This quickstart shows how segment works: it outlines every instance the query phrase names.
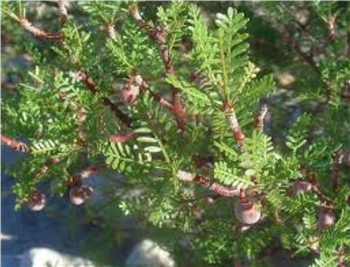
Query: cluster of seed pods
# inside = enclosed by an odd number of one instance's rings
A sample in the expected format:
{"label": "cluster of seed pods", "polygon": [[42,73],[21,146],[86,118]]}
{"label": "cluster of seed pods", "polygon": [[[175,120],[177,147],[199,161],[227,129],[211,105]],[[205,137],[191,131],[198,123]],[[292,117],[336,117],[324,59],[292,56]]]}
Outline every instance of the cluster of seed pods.
{"label": "cluster of seed pods", "polygon": [[[72,187],[69,191],[69,194],[70,202],[75,205],[80,205],[84,203],[93,193],[93,188],[89,186],[83,186],[85,185],[81,186],[76,186]],[[32,193],[28,199],[27,204],[28,208],[33,211],[40,211],[44,208],[46,203],[46,199],[45,194],[36,189],[32,192]]]}

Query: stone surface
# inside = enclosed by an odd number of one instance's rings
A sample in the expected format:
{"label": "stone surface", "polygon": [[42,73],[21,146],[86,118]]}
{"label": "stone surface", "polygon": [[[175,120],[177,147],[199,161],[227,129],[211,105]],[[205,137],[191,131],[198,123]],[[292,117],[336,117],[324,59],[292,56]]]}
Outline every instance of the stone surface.
{"label": "stone surface", "polygon": [[43,248],[33,248],[23,254],[21,258],[21,262],[20,267],[42,267],[47,266],[64,267],[68,266],[81,267],[91,267],[95,265],[93,263],[83,258],[61,253],[57,251],[51,249]]}
{"label": "stone surface", "polygon": [[129,267],[141,267],[139,266],[148,267],[171,267],[176,266],[174,261],[171,257],[168,251],[167,251],[162,248],[156,243],[150,240],[144,240],[138,244],[133,250],[127,260],[125,265]]}

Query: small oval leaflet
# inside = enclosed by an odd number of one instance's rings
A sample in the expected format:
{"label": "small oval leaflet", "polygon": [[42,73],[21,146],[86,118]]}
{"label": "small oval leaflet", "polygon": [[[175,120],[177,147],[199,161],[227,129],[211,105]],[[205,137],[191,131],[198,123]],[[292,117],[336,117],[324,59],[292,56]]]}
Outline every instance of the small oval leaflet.
{"label": "small oval leaflet", "polygon": [[144,149],[144,150],[151,153],[157,153],[161,151],[161,148],[154,146],[149,146]]}

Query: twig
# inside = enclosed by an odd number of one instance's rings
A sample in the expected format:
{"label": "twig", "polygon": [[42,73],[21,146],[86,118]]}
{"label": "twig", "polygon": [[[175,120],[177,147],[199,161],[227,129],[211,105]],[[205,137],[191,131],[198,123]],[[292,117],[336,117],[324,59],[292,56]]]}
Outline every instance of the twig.
{"label": "twig", "polygon": [[[138,9],[137,5],[133,5],[131,8],[131,14],[135,21],[136,21],[140,28],[144,29],[149,37],[158,45],[161,56],[165,69],[166,73],[169,75],[174,75],[175,73],[174,66],[171,58],[169,49],[166,43],[166,34],[165,30],[158,27],[154,27],[149,24],[142,18]],[[171,86],[172,93],[174,101],[174,108],[172,109],[179,129],[184,130],[186,125],[185,116],[185,111],[182,106],[178,89],[173,86]]]}
{"label": "twig", "polygon": [[28,146],[25,144],[19,141],[17,141],[6,136],[2,134],[1,135],[1,143],[2,143],[18,151],[20,151],[24,153],[28,153],[30,152]]}
{"label": "twig", "polygon": [[268,108],[266,104],[264,104],[255,119],[255,128],[256,130],[261,132],[262,130],[263,132],[264,119],[268,111]]}
{"label": "twig", "polygon": [[316,174],[314,173],[310,173],[311,177],[310,179],[312,184],[312,188],[311,191],[315,193],[322,203],[324,203],[330,206],[327,206],[327,207],[332,209],[333,207],[332,200],[328,197],[323,194],[320,187],[317,183]]}
{"label": "twig", "polygon": [[182,180],[183,181],[192,181],[222,196],[229,197],[239,196],[240,194],[240,188],[226,186],[215,182],[211,183],[210,179],[207,177],[191,173],[185,171],[179,170],[176,175],[178,179]]}
{"label": "twig", "polygon": [[[132,126],[131,125],[131,118],[122,112],[109,98],[105,97],[101,97],[101,100],[103,104],[110,107],[117,117],[122,123],[128,127]],[[85,85],[92,93],[99,93],[102,91],[95,83],[85,70],[78,68],[78,72],[77,73],[80,79]]]}
{"label": "twig", "polygon": [[241,130],[239,123],[237,119],[236,114],[234,109],[228,102],[224,102],[223,108],[226,113],[227,116],[229,121],[229,125],[237,144],[239,149],[241,152],[245,149],[243,149],[244,144],[245,136]]}
{"label": "twig", "polygon": [[148,83],[140,76],[136,76],[136,78],[139,77],[138,79],[140,80],[139,82],[141,89],[148,91],[155,101],[159,103],[161,105],[172,111],[174,108],[174,107],[171,103],[161,96],[153,91],[150,87]]}
{"label": "twig", "polygon": [[23,27],[26,31],[30,33],[35,37],[41,39],[48,40],[52,40],[62,42],[64,42],[65,38],[64,34],[62,33],[52,33],[44,31],[45,30],[40,29],[35,26],[25,18],[18,18],[17,20]]}
{"label": "twig", "polygon": [[132,131],[128,131],[130,132],[126,132],[110,135],[109,137],[109,141],[113,143],[124,142],[125,142],[132,139],[133,138],[135,133]]}
{"label": "twig", "polygon": [[69,186],[76,186],[78,182],[82,179],[85,179],[92,175],[94,175],[106,169],[107,165],[108,164],[98,164],[96,165],[92,165],[88,167],[82,171],[76,174],[69,177],[67,182]]}

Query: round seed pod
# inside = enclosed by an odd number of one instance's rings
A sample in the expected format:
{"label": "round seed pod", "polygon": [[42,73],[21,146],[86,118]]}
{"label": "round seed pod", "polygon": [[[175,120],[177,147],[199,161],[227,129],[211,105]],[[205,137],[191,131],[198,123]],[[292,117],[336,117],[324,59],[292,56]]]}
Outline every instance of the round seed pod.
{"label": "round seed pod", "polygon": [[301,194],[305,192],[311,191],[312,189],[312,183],[311,183],[307,181],[297,181],[292,184],[290,191],[291,189],[291,194],[294,196]]}
{"label": "round seed pod", "polygon": [[234,206],[234,211],[236,216],[238,220],[244,224],[249,225],[255,224],[259,221],[261,217],[261,213],[256,203],[255,203],[245,196],[245,194],[241,194],[241,199],[237,200]]}
{"label": "round seed pod", "polygon": [[334,213],[332,209],[323,207],[320,212],[319,217],[317,223],[317,228],[321,230],[324,229],[329,226],[334,224],[336,220],[335,214]]}
{"label": "round seed pod", "polygon": [[80,205],[84,203],[86,199],[88,199],[93,193],[93,188],[88,186],[76,186],[71,188],[69,194],[71,203],[75,205]]}
{"label": "round seed pod", "polygon": [[127,103],[132,104],[137,98],[140,92],[140,86],[138,85],[131,84],[127,86],[125,86],[122,90],[122,98],[125,103]]}
{"label": "round seed pod", "polygon": [[45,207],[46,199],[45,195],[39,191],[37,190],[35,190],[31,195],[28,200],[27,205],[30,210],[35,211],[40,211]]}

